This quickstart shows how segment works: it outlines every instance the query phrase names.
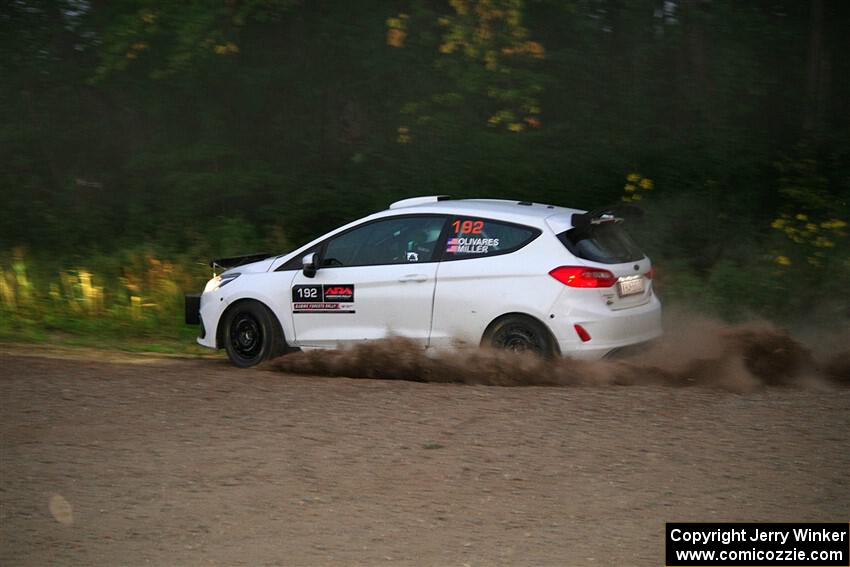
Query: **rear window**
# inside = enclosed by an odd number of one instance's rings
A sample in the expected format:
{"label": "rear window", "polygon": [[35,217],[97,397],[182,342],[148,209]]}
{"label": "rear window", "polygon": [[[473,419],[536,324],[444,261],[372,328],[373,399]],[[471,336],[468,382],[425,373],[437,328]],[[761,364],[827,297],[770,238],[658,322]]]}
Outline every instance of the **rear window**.
{"label": "rear window", "polygon": [[624,229],[619,224],[611,223],[606,223],[571,229],[559,234],[558,238],[573,255],[580,258],[600,263],[613,264],[637,261],[644,258],[644,254],[631,239]]}

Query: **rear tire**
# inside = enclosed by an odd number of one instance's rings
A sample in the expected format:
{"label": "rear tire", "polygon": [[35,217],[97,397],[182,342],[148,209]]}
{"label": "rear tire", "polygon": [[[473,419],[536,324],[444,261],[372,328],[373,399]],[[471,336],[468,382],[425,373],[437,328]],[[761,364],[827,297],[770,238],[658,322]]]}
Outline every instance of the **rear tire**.
{"label": "rear tire", "polygon": [[270,310],[259,302],[251,300],[240,302],[234,305],[226,312],[223,323],[223,337],[224,347],[231,362],[236,366],[242,368],[251,367],[281,354],[285,351],[285,344],[279,322]]}
{"label": "rear tire", "polygon": [[531,317],[520,315],[509,315],[492,323],[485,333],[481,344],[498,349],[522,353],[531,353],[544,358],[552,358],[556,352],[551,335],[543,325]]}

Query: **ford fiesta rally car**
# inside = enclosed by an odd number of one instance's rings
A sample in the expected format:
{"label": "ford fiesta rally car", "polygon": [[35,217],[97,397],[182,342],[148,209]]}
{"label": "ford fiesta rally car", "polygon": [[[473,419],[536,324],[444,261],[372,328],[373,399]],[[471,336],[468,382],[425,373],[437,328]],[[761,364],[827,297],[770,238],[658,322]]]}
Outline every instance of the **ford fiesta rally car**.
{"label": "ford fiesta rally car", "polygon": [[288,254],[246,256],[213,260],[212,267],[225,270],[208,281],[202,294],[186,296],[186,323],[200,324],[198,343],[209,348],[224,348],[235,366],[249,367],[293,349],[331,348],[393,336],[407,337],[427,348],[481,344],[550,356],[558,354],[585,359],[600,358],[620,348],[657,338],[661,333],[661,305],[653,291],[651,262],[625,233],[616,209],[586,211],[528,202],[477,199],[453,200],[443,195],[402,200],[381,211],[338,228]]}

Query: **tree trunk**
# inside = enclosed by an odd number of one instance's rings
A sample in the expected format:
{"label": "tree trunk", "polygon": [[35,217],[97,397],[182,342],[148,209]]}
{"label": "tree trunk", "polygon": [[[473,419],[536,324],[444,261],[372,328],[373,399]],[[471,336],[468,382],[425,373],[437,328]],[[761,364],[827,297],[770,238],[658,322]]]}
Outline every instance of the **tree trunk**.
{"label": "tree trunk", "polygon": [[820,129],[823,106],[823,61],[824,57],[823,24],[823,0],[811,0],[811,22],[806,80],[805,98],[803,116],[803,130],[805,135],[816,136]]}

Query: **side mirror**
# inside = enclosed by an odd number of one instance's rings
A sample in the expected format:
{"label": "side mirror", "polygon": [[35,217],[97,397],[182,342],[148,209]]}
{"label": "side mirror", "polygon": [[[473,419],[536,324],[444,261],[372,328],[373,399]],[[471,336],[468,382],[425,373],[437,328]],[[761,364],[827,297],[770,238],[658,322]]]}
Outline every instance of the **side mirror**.
{"label": "side mirror", "polygon": [[302,271],[305,277],[311,278],[315,277],[317,270],[317,253],[310,253],[305,255],[302,259]]}

